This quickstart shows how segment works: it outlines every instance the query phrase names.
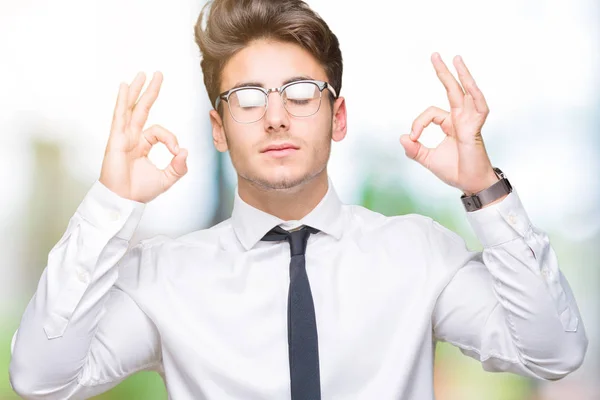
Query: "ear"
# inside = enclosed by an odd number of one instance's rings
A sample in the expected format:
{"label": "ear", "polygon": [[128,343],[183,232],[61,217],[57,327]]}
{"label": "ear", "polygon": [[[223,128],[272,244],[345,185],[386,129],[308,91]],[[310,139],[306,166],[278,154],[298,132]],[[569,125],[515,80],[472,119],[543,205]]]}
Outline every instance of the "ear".
{"label": "ear", "polygon": [[221,117],[216,110],[212,109],[209,111],[209,115],[212,127],[212,131],[213,143],[216,149],[220,152],[226,152],[228,149],[223,123]]}
{"label": "ear", "polygon": [[332,132],[332,139],[337,142],[341,141],[346,136],[347,130],[347,117],[345,101],[344,97],[338,97],[335,101],[333,107]]}

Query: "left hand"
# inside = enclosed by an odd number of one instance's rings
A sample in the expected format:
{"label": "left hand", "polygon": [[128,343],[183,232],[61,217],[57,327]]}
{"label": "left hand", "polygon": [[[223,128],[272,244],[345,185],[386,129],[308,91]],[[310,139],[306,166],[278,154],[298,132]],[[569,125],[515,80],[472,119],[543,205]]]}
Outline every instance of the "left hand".
{"label": "left hand", "polygon": [[[484,146],[481,130],[489,112],[488,106],[483,95],[460,56],[456,56],[453,61],[459,77],[462,87],[450,72],[438,53],[433,53],[431,59],[438,77],[446,89],[450,106],[450,112],[431,106],[415,119],[412,125],[411,135],[404,134],[399,138],[408,157],[418,162],[446,183],[461,190],[467,195],[471,195],[487,188],[498,181]],[[440,126],[446,137],[436,148],[427,148],[418,141],[423,131],[432,122]]]}

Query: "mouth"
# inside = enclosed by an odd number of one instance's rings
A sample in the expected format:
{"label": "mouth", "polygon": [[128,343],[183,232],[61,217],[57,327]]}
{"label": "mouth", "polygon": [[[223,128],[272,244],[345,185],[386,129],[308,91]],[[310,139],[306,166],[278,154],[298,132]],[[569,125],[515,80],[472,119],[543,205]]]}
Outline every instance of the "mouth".
{"label": "mouth", "polygon": [[293,154],[299,150],[299,148],[294,146],[290,144],[285,144],[281,145],[273,145],[266,148],[263,153],[269,156],[279,158],[288,156]]}
{"label": "mouth", "polygon": [[298,150],[294,148],[286,148],[284,149],[277,149],[265,151],[264,153],[270,156],[275,157],[283,157],[288,156],[296,152]]}

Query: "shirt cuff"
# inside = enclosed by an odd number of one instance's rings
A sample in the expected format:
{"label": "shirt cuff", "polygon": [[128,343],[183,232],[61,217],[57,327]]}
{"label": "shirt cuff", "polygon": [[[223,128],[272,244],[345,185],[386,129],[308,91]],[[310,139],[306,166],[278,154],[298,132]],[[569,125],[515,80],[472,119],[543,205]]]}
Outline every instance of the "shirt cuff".
{"label": "shirt cuff", "polygon": [[77,209],[77,213],[84,219],[93,225],[100,229],[114,230],[114,235],[122,239],[129,241],[133,235],[141,219],[146,204],[132,200],[126,199],[113,192],[97,180],[93,185]]}
{"label": "shirt cuff", "polygon": [[514,188],[502,201],[473,212],[467,212],[467,218],[480,242],[485,247],[491,247],[514,240],[519,237],[525,237],[526,233],[531,230],[531,222],[523,206],[516,190]]}

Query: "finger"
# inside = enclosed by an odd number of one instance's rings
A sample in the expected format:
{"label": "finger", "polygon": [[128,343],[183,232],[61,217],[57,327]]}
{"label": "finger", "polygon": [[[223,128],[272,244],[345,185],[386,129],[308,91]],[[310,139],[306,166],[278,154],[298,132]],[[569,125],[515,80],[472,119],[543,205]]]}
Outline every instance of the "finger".
{"label": "finger", "polygon": [[147,88],[135,106],[133,110],[130,126],[135,130],[139,130],[143,129],[148,117],[151,108],[158,96],[163,78],[162,74],[160,72],[156,72]]}
{"label": "finger", "polygon": [[454,65],[458,73],[459,78],[463,86],[467,92],[472,96],[477,112],[482,113],[488,113],[489,111],[488,106],[483,94],[477,85],[475,81],[463,60],[461,56],[457,55],[454,59]]}
{"label": "finger", "polygon": [[127,102],[127,98],[129,87],[126,83],[121,83],[119,89],[117,100],[115,106],[111,128],[111,132],[124,132],[126,120]]}
{"label": "finger", "polygon": [[410,139],[409,135],[404,134],[400,136],[400,141],[405,151],[406,156],[416,161],[423,166],[429,170],[429,162],[431,151],[432,149],[429,148],[417,141],[416,142]]}
{"label": "finger", "polygon": [[[446,118],[450,117],[450,113],[444,110],[434,106],[430,106],[413,121],[411,128],[410,139],[414,141],[417,141],[421,135],[425,127],[427,127],[432,121],[436,124],[441,126]],[[448,135],[450,132],[443,132]]]}
{"label": "finger", "polygon": [[163,186],[165,190],[169,188],[182,177],[188,172],[187,161],[188,151],[185,149],[181,149],[181,151],[172,159],[170,164],[163,170],[164,175],[164,179]]}
{"label": "finger", "polygon": [[138,98],[146,80],[146,76],[143,72],[139,72],[134,79],[130,87],[128,98],[128,110],[133,110],[133,108],[138,99]]}
{"label": "finger", "polygon": [[163,127],[159,125],[153,125],[142,133],[143,139],[144,137],[146,144],[142,140],[143,148],[143,155],[147,155],[152,147],[159,142],[165,144],[165,145],[173,155],[177,155],[180,150],[178,144],[178,140],[174,134]]}
{"label": "finger", "polygon": [[449,70],[437,52],[434,52],[431,57],[432,62],[438,77],[446,89],[451,109],[452,108],[462,108],[463,100],[464,93],[462,88],[458,82]]}
{"label": "finger", "polygon": [[477,115],[480,114],[477,109],[473,98],[470,93],[466,93],[468,94],[465,94],[463,109],[465,112],[465,114],[473,115]]}

